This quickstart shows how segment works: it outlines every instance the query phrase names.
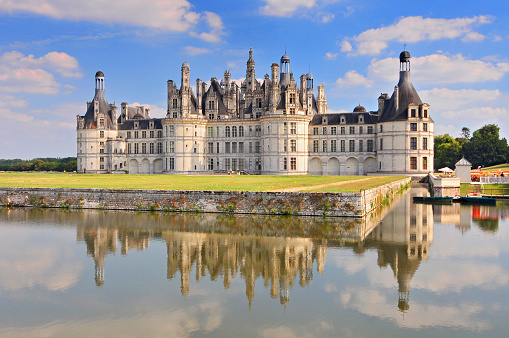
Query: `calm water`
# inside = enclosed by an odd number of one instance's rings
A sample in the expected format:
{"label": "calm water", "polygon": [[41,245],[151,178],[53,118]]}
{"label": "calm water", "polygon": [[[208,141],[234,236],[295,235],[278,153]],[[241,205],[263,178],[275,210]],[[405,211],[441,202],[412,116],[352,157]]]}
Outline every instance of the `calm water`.
{"label": "calm water", "polygon": [[270,337],[331,336],[354,337],[392,336],[505,336],[509,328],[509,203],[499,203],[496,207],[450,206],[434,206],[411,203],[411,195],[425,192],[414,188],[410,193],[397,197],[392,206],[366,220],[248,216],[230,216],[210,214],[188,215],[168,215],[153,213],[11,209],[0,210],[0,336],[52,336],[263,336]]}

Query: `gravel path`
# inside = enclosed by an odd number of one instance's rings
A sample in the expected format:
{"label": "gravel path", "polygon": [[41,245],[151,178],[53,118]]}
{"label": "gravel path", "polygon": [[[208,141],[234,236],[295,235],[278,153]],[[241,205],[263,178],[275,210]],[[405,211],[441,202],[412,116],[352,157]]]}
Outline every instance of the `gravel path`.
{"label": "gravel path", "polygon": [[311,186],[303,187],[285,188],[286,189],[273,190],[276,192],[297,192],[305,190],[321,189],[322,188],[334,186],[338,186],[354,182],[358,182],[375,179],[374,177],[367,177],[369,178],[365,178],[353,181],[348,181],[338,182],[326,184]]}

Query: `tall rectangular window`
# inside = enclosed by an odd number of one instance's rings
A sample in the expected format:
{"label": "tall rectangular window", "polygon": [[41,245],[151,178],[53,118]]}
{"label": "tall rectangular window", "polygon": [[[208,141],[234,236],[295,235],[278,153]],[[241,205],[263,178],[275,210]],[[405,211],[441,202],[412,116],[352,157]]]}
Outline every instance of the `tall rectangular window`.
{"label": "tall rectangular window", "polygon": [[367,129],[367,133],[369,134],[373,134],[373,126],[368,126]]}
{"label": "tall rectangular window", "polygon": [[410,123],[410,131],[417,131],[417,123]]}
{"label": "tall rectangular window", "polygon": [[288,132],[287,122],[284,122],[283,125],[283,134],[287,134]]}
{"label": "tall rectangular window", "polygon": [[208,133],[208,137],[213,137],[213,127],[208,127],[207,129]]}
{"label": "tall rectangular window", "polygon": [[214,152],[214,143],[212,142],[208,142],[208,153],[211,154]]}
{"label": "tall rectangular window", "polygon": [[146,143],[142,143],[142,154],[146,154],[147,149],[146,148]]}
{"label": "tall rectangular window", "polygon": [[150,154],[154,154],[155,148],[154,150],[155,146],[154,148],[154,143],[150,143],[149,146],[149,150]]}
{"label": "tall rectangular window", "polygon": [[261,136],[261,127],[260,125],[256,125],[255,128],[255,136]]}
{"label": "tall rectangular window", "polygon": [[331,140],[330,151],[332,152],[336,152],[337,150],[337,140]]}
{"label": "tall rectangular window", "polygon": [[327,135],[327,127],[322,127],[322,133],[323,135]]}
{"label": "tall rectangular window", "polygon": [[147,136],[146,131],[142,131],[142,138],[146,138],[147,137],[146,134]]}
{"label": "tall rectangular window", "polygon": [[428,124],[427,123],[423,123],[423,131],[428,131]]}
{"label": "tall rectangular window", "polygon": [[319,142],[318,140],[314,140],[313,143],[313,152],[318,152],[319,150]]}
{"label": "tall rectangular window", "polygon": [[237,137],[237,128],[238,127],[234,126],[232,128],[232,137]]}
{"label": "tall rectangular window", "polygon": [[417,138],[415,137],[411,137],[410,140],[410,149],[412,150],[416,150],[417,148]]}
{"label": "tall rectangular window", "polygon": [[237,153],[237,142],[232,142],[232,153]]}
{"label": "tall rectangular window", "polygon": [[104,138],[104,131],[100,131],[100,138]]}
{"label": "tall rectangular window", "polygon": [[428,139],[425,137],[423,138],[423,142],[422,146],[423,150],[427,150],[428,148],[428,141],[427,143]]}
{"label": "tall rectangular window", "polygon": [[220,144],[218,141],[216,144],[216,153],[220,153]]}
{"label": "tall rectangular window", "polygon": [[255,153],[260,153],[261,151],[261,149],[260,142],[255,142]]}
{"label": "tall rectangular window", "polygon": [[359,134],[363,134],[363,128],[361,125],[359,128]]}
{"label": "tall rectangular window", "polygon": [[158,130],[157,135],[158,138],[162,138],[162,130]]}
{"label": "tall rectangular window", "polygon": [[[174,125],[170,125],[169,128],[169,136],[175,136],[175,127]],[[135,136],[136,134],[138,132],[135,132]]]}
{"label": "tall rectangular window", "polygon": [[230,163],[231,165],[230,159],[224,159],[224,164],[225,170],[231,170],[231,166]]}
{"label": "tall rectangular window", "polygon": [[327,140],[323,140],[322,145],[322,152],[327,152]]}
{"label": "tall rectangular window", "polygon": [[234,158],[232,160],[232,170],[237,170],[237,160],[238,159]]}
{"label": "tall rectangular window", "polygon": [[413,170],[417,170],[417,157],[410,157],[410,169]]}
{"label": "tall rectangular window", "polygon": [[225,142],[225,153],[230,153],[230,142]]}
{"label": "tall rectangular window", "polygon": [[132,150],[131,147],[131,143],[128,143],[128,154],[131,154]]}
{"label": "tall rectangular window", "polygon": [[344,135],[345,133],[345,127],[341,127],[340,132],[341,135]]}
{"label": "tall rectangular window", "polygon": [[285,158],[287,157],[283,158],[283,170],[287,170],[287,158]]}
{"label": "tall rectangular window", "polygon": [[244,128],[243,126],[239,126],[239,137],[244,137]]}
{"label": "tall rectangular window", "polygon": [[130,139],[131,137],[131,131],[128,131],[127,134],[127,138]]}
{"label": "tall rectangular window", "polygon": [[291,157],[290,160],[290,169],[292,170],[296,170],[296,157]]}
{"label": "tall rectangular window", "polygon": [[160,143],[157,143],[157,153],[160,154],[162,153],[162,142],[158,142]]}
{"label": "tall rectangular window", "polygon": [[383,138],[380,138],[380,150],[383,150]]}
{"label": "tall rectangular window", "polygon": [[427,157],[423,157],[423,161],[422,168],[423,170],[427,170],[428,168],[427,161]]}
{"label": "tall rectangular window", "polygon": [[240,170],[244,170],[245,168],[245,164],[244,166],[245,160],[243,158],[239,158],[241,159],[238,159],[238,169]]}
{"label": "tall rectangular window", "polygon": [[363,140],[359,140],[359,152],[363,152]]}
{"label": "tall rectangular window", "polygon": [[218,125],[216,128],[216,137],[220,137],[220,128]]}
{"label": "tall rectangular window", "polygon": [[208,170],[213,170],[214,168],[214,160],[213,158],[209,158],[207,162],[208,162]]}
{"label": "tall rectangular window", "polygon": [[249,142],[248,152],[251,153],[252,153],[253,149],[252,148],[252,142]]}
{"label": "tall rectangular window", "polygon": [[353,126],[349,128],[349,134],[355,134],[355,126],[354,128]]}
{"label": "tall rectangular window", "polygon": [[169,158],[169,168],[170,170],[174,170],[175,168],[175,158]]}
{"label": "tall rectangular window", "polygon": [[170,141],[169,144],[169,151],[170,153],[174,153],[175,151],[175,143],[174,141]]}
{"label": "tall rectangular window", "polygon": [[153,129],[151,132],[150,130],[150,138],[154,138],[155,133],[154,133]]}
{"label": "tall rectangular window", "polygon": [[284,140],[283,151],[286,152],[288,151],[288,140],[286,139]]}
{"label": "tall rectangular window", "polygon": [[290,140],[290,147],[291,152],[295,152],[297,151],[296,147],[297,149],[296,144],[296,140]]}
{"label": "tall rectangular window", "polygon": [[351,152],[355,152],[355,140],[349,140],[349,151]]}
{"label": "tall rectangular window", "polygon": [[346,144],[345,140],[341,140],[341,152],[345,152],[345,142]]}
{"label": "tall rectangular window", "polygon": [[336,135],[337,133],[337,127],[331,127],[331,135]]}
{"label": "tall rectangular window", "polygon": [[244,153],[244,142],[239,142],[238,147],[238,152],[240,153]]}
{"label": "tall rectangular window", "polygon": [[318,127],[314,127],[313,130],[313,135],[318,135]]}
{"label": "tall rectangular window", "polygon": [[231,137],[231,131],[230,126],[226,126],[225,129],[225,137]]}
{"label": "tall rectangular window", "polygon": [[373,152],[374,150],[373,144],[373,140],[367,140],[367,151],[369,152]]}
{"label": "tall rectangular window", "polygon": [[296,134],[296,122],[291,122],[290,125],[290,133],[292,134]]}
{"label": "tall rectangular window", "polygon": [[134,153],[137,154],[139,153],[139,145],[140,144],[136,143],[134,145]]}

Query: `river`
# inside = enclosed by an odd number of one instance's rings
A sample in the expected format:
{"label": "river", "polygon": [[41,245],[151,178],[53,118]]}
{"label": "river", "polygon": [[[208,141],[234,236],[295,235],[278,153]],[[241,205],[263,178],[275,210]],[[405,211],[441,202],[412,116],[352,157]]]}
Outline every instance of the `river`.
{"label": "river", "polygon": [[419,187],[397,197],[384,209],[364,220],[341,218],[207,214],[167,214],[156,212],[138,212],[12,208],[0,208],[0,336],[32,337],[149,336],[340,337],[407,336],[505,336],[509,329],[509,202],[497,202],[497,206],[433,205],[413,204],[411,196],[424,193]]}

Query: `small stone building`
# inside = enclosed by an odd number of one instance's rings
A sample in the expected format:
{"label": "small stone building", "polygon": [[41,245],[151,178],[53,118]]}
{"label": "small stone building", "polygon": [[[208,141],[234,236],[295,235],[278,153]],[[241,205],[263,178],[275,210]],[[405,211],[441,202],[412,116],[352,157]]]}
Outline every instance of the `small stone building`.
{"label": "small stone building", "polygon": [[455,172],[456,176],[460,178],[460,183],[471,183],[471,170],[472,164],[467,160],[464,157],[458,161],[455,165]]}

